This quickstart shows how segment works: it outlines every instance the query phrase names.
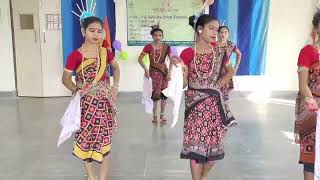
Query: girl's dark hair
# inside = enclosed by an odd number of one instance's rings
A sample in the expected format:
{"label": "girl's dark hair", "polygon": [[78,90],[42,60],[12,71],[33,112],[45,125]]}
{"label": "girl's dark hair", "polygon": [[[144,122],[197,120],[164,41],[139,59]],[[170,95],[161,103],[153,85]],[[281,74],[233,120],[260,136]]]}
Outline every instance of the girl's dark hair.
{"label": "girl's dark hair", "polygon": [[194,15],[190,17],[189,18],[189,25],[193,27],[195,30],[199,27],[197,26],[201,26],[205,27],[204,26],[212,21],[217,21],[217,18],[214,17],[210,15],[206,14],[203,15],[201,15],[197,20],[195,25],[196,16]]}
{"label": "girl's dark hair", "polygon": [[312,23],[314,27],[319,27],[320,21],[320,10],[319,10],[314,14],[313,18]]}
{"label": "girl's dark hair", "polygon": [[160,28],[153,28],[150,32],[151,35],[154,35],[155,32],[161,32],[163,35],[163,30]]}
{"label": "girl's dark hair", "polygon": [[86,30],[90,24],[94,23],[98,23],[101,24],[102,28],[103,27],[103,23],[101,19],[99,17],[93,16],[89,16],[91,17],[88,17],[82,20],[81,23],[82,28],[84,28]]}
{"label": "girl's dark hair", "polygon": [[226,29],[229,33],[230,32],[228,27],[226,26],[220,26],[218,32],[220,33],[222,29]]}

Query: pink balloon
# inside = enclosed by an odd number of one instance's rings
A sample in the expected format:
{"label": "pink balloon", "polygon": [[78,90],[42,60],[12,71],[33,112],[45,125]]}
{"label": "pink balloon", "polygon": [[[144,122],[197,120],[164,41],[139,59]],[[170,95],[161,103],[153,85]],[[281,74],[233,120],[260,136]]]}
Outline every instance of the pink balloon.
{"label": "pink balloon", "polygon": [[122,45],[120,41],[119,40],[115,40],[112,45],[114,49],[118,51],[122,51]]}
{"label": "pink balloon", "polygon": [[170,47],[172,57],[173,56],[174,56],[178,57],[179,55],[179,53],[177,47]]}

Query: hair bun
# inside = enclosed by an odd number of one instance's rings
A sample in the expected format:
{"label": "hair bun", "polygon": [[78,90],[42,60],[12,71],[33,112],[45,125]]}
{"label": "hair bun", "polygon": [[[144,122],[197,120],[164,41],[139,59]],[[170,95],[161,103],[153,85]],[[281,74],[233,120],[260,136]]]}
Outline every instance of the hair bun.
{"label": "hair bun", "polygon": [[320,23],[320,10],[318,9],[313,16],[313,18],[312,23],[314,27],[318,28]]}
{"label": "hair bun", "polygon": [[190,16],[189,19],[189,25],[193,28],[194,28],[195,22],[194,23],[196,16],[194,15],[192,16]]}
{"label": "hair bun", "polygon": [[160,22],[159,22],[156,24],[151,26],[152,30],[156,29],[160,29]]}

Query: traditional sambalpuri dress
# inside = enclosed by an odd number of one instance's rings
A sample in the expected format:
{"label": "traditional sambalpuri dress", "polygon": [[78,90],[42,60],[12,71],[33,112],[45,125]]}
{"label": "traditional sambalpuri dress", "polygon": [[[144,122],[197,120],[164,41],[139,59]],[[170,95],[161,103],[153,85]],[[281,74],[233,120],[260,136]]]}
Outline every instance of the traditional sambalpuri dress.
{"label": "traditional sambalpuri dress", "polygon": [[100,48],[100,58],[93,59],[84,57],[80,51],[76,50],[69,55],[65,69],[71,72],[76,72],[76,83],[79,88],[83,88],[86,84],[90,86],[89,90],[81,99],[81,128],[76,132],[73,150],[73,154],[77,157],[88,162],[94,161],[100,163],[102,162],[104,157],[110,152],[111,146],[111,138],[113,129],[116,125],[115,119],[116,109],[114,104],[109,99],[110,80],[109,69],[109,65],[113,63],[114,59],[114,55],[108,50],[104,48]]}

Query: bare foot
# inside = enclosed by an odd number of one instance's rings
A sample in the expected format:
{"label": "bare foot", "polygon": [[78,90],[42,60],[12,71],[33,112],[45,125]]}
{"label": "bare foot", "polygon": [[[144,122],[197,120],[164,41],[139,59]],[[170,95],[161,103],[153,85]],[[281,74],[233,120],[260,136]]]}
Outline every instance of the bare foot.
{"label": "bare foot", "polygon": [[88,177],[88,180],[96,180],[96,178],[94,177]]}
{"label": "bare foot", "polygon": [[152,124],[153,123],[157,123],[157,116],[153,116]]}
{"label": "bare foot", "polygon": [[167,122],[167,121],[164,117],[164,115],[162,115],[160,116],[161,122],[162,124],[166,124]]}

